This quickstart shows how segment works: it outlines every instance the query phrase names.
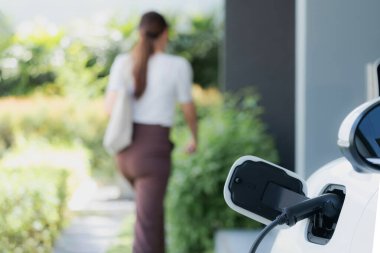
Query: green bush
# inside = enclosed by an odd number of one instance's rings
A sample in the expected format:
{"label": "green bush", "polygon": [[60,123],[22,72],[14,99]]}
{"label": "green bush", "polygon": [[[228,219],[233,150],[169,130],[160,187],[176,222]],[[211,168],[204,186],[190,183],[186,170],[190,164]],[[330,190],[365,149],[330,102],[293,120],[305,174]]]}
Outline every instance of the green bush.
{"label": "green bush", "polygon": [[106,116],[103,112],[103,100],[76,100],[60,98],[51,98],[31,97],[33,98],[4,99],[0,101],[0,121],[5,123],[0,129],[0,158],[10,152],[24,148],[35,147],[35,143],[46,143],[47,146],[63,147],[77,149],[81,149],[87,154],[90,169],[92,174],[104,182],[113,179],[115,170],[113,161],[111,156],[106,153],[102,145],[102,140],[104,131],[106,124]]}
{"label": "green bush", "polygon": [[21,95],[26,94],[43,85],[53,82],[56,76],[54,59],[57,58],[57,49],[63,36],[63,32],[59,31],[53,34],[50,33],[47,28],[39,24],[34,27],[33,32],[21,36],[17,34],[12,35],[7,47],[3,47],[0,51],[0,93],[2,96],[9,95]]}
{"label": "green bush", "polygon": [[[90,25],[84,29],[79,23],[79,31],[87,30],[92,32],[78,35],[78,31],[43,23],[36,22],[27,34],[19,34],[3,29],[4,36],[0,38],[0,96],[25,95],[38,91],[50,95],[69,95],[78,98],[92,98],[103,95],[109,73],[110,68],[116,55],[124,51],[129,51],[136,41],[137,35],[137,26],[138,18],[133,18],[123,22],[112,19],[103,26],[95,25]],[[204,87],[217,86],[219,48],[221,39],[221,28],[217,23],[214,16],[197,17],[186,17],[188,25],[179,25],[180,21],[183,17],[179,18],[173,17],[171,24],[169,52],[183,56],[189,60],[194,70],[194,81]],[[0,28],[7,26],[4,18],[0,15]],[[51,27],[54,27],[56,31],[52,31]]]}
{"label": "green bush", "polygon": [[212,252],[214,232],[219,229],[238,227],[257,227],[258,224],[249,219],[245,218],[229,209],[223,198],[223,186],[231,165],[240,156],[249,154],[258,156],[273,162],[278,162],[278,156],[272,138],[266,133],[266,129],[260,118],[262,110],[257,104],[258,97],[247,92],[240,100],[238,96],[227,96],[223,103],[202,109],[202,117],[199,122],[199,144],[198,151],[193,155],[185,155],[182,146],[187,139],[184,126],[179,127],[174,131],[173,136],[179,146],[174,153],[174,169],[170,182],[166,204],[168,239],[170,253],[195,253]]}
{"label": "green bush", "polygon": [[44,168],[36,169],[31,168],[21,169],[3,169],[0,170],[0,204],[0,252],[40,253],[52,252],[53,244],[65,221],[66,204],[68,196],[68,190],[67,186],[68,178],[68,172],[64,170],[53,170]]}
{"label": "green bush", "polygon": [[[204,87],[216,87],[218,84],[219,52],[220,54],[222,27],[218,23],[215,16],[197,16],[192,18],[188,29],[184,31],[179,31],[174,28],[171,32],[171,36],[169,46],[169,51],[172,53],[183,56],[191,63],[194,74],[194,82]],[[176,23],[175,18],[173,23]]]}
{"label": "green bush", "polygon": [[14,143],[12,130],[8,120],[4,119],[1,124],[0,127],[0,158],[9,150],[13,143]]}

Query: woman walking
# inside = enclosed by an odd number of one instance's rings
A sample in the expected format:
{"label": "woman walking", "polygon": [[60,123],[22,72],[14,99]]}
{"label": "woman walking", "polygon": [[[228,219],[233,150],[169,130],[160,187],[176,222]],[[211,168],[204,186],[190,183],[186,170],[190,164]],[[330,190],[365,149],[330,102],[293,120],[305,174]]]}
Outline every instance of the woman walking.
{"label": "woman walking", "polygon": [[[131,94],[133,115],[133,135],[131,145],[117,154],[116,158],[118,167],[124,176],[133,186],[136,194],[136,219],[133,248],[133,253],[165,253],[164,220],[164,210],[163,203],[171,166],[171,153],[173,146],[169,139],[170,128],[172,127],[176,103],[179,103],[191,131],[191,139],[186,151],[191,153],[197,149],[197,128],[196,111],[191,97],[192,70],[190,64],[182,57],[166,54],[165,50],[168,40],[168,25],[163,16],[155,12],[148,12],[142,16],[139,26],[139,40],[131,53],[119,55],[115,60],[111,69],[110,78],[106,94],[106,111],[111,113],[114,102],[119,91],[126,85]],[[133,80],[130,85],[127,80]]]}

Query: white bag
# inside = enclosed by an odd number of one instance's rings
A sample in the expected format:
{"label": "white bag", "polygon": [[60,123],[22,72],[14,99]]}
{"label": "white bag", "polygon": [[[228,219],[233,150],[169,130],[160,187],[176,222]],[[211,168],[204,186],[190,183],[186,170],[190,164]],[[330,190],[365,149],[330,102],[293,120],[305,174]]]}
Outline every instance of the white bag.
{"label": "white bag", "polygon": [[109,121],[103,140],[103,145],[109,154],[114,155],[130,145],[132,140],[132,132],[133,124],[131,103],[132,98],[128,92],[127,86],[125,88],[119,91],[117,95],[116,100],[113,107]]}

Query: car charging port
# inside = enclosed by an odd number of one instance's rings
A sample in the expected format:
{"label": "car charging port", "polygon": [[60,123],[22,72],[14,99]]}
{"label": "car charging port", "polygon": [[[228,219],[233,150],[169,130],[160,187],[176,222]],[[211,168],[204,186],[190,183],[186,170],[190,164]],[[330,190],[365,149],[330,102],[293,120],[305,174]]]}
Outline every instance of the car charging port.
{"label": "car charging port", "polygon": [[[324,245],[328,243],[332,237],[335,231],[338,221],[340,215],[341,207],[344,205],[342,204],[339,211],[338,210],[338,215],[334,215],[334,217],[330,217],[326,215],[321,212],[319,212],[310,217],[310,221],[307,230],[307,237],[310,242],[317,244]],[[345,198],[346,192],[345,187],[341,185],[328,185],[325,189],[321,194],[331,193],[337,195],[340,199],[343,204]]]}

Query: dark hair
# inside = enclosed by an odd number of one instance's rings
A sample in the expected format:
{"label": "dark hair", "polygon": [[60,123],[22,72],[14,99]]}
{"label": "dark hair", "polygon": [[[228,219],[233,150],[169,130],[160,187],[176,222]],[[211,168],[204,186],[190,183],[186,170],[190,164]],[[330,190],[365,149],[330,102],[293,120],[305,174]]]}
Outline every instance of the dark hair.
{"label": "dark hair", "polygon": [[159,38],[166,29],[167,29],[168,25],[163,16],[156,12],[146,12],[142,17],[139,26],[141,36],[134,49],[134,58],[133,75],[135,82],[135,97],[138,98],[142,96],[144,92],[146,87],[147,75],[147,68],[149,57],[153,54],[154,50],[154,41]]}

